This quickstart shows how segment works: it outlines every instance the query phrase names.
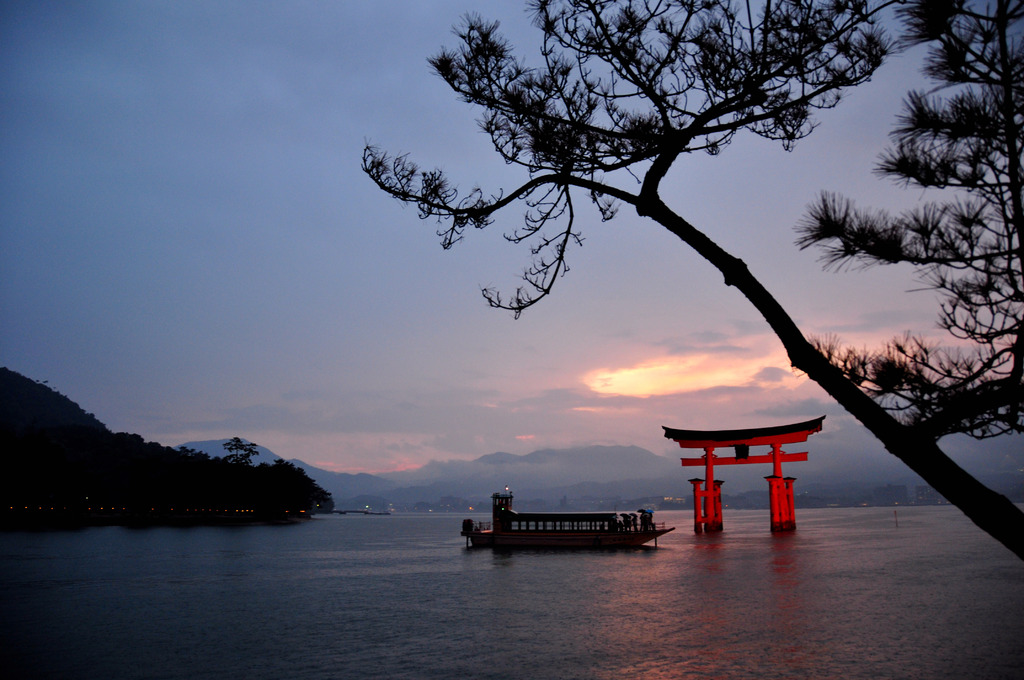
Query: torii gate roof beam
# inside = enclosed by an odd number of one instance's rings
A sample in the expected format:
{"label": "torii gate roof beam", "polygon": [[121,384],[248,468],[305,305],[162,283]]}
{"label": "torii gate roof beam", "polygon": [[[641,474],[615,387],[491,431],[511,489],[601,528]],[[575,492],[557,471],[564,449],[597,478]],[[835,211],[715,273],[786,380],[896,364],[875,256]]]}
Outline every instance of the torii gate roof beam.
{"label": "torii gate roof beam", "polygon": [[681,448],[696,448],[703,449],[742,445],[754,446],[763,445],[777,445],[807,441],[809,435],[820,431],[825,415],[815,419],[798,423],[773,427],[726,430],[685,430],[663,427],[665,432],[664,436],[677,442]]}

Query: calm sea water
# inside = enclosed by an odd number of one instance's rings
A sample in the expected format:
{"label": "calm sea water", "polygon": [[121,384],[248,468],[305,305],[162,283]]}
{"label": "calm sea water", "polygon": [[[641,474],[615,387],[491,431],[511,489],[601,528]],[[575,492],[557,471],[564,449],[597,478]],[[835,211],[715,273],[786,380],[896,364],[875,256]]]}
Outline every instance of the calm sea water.
{"label": "calm sea water", "polygon": [[573,552],[469,550],[458,535],[462,516],[331,516],[294,526],[130,529],[106,526],[73,532],[0,533],[0,675],[8,678],[169,679],[522,678],[526,679],[793,678],[1019,679],[1024,676],[1024,564],[948,507],[890,509],[800,510],[794,534],[771,535],[765,511],[726,511],[725,534],[694,536],[687,512],[661,512],[656,517],[679,527],[654,549]]}

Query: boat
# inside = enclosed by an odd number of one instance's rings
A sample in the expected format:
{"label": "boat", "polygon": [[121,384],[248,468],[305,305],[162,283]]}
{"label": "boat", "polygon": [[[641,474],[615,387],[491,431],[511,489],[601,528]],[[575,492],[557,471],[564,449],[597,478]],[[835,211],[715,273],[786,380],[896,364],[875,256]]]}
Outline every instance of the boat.
{"label": "boat", "polygon": [[644,545],[652,540],[657,547],[657,538],[675,529],[653,521],[653,511],[641,509],[635,513],[599,512],[517,512],[512,509],[513,494],[506,489],[504,493],[499,492],[492,495],[492,522],[481,522],[466,518],[463,522],[461,535],[466,538],[466,547],[541,547],[564,548],[612,548]]}

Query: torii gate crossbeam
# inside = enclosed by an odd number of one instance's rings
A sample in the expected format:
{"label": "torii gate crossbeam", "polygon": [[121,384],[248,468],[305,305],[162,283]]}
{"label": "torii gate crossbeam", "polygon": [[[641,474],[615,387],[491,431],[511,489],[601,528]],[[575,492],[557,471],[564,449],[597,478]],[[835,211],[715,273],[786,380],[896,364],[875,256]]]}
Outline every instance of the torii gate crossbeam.
{"label": "torii gate crossbeam", "polygon": [[[768,476],[772,531],[790,531],[795,529],[795,511],[793,485],[795,478],[782,476],[781,462],[807,461],[807,453],[785,453],[780,449],[783,444],[805,442],[811,433],[820,432],[825,415],[813,420],[774,427],[725,430],[683,430],[664,427],[665,437],[676,441],[681,448],[704,449],[704,455],[698,458],[681,458],[682,466],[705,466],[705,478],[688,480],[693,485],[694,499],[694,529],[697,534],[703,531],[721,531],[723,527],[721,496],[722,481],[714,479],[714,466],[722,465],[773,463],[772,475]],[[715,448],[736,447],[736,458],[722,458],[714,455]],[[749,446],[771,446],[771,454],[749,456]]]}

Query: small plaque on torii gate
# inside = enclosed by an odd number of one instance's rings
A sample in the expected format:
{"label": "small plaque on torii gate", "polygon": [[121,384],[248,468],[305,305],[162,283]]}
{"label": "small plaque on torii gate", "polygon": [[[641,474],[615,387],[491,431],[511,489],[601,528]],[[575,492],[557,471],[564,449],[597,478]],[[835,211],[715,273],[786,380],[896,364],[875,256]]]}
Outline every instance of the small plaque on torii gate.
{"label": "small plaque on torii gate", "polygon": [[[714,479],[714,466],[719,465],[770,463],[774,466],[772,475],[768,476],[771,520],[771,531],[790,531],[796,529],[793,484],[795,478],[782,476],[782,461],[807,461],[807,453],[785,453],[780,449],[783,444],[805,442],[810,435],[820,431],[825,415],[809,421],[773,427],[724,430],[683,430],[664,427],[665,437],[676,441],[681,448],[704,449],[704,455],[697,458],[681,458],[682,466],[705,466],[705,478],[688,480],[693,485],[694,499],[694,529],[696,533],[718,531],[723,529],[721,494],[722,481]],[[714,455],[715,448],[734,447],[736,456],[731,459]],[[767,454],[750,455],[750,446],[771,446],[771,452]]]}

